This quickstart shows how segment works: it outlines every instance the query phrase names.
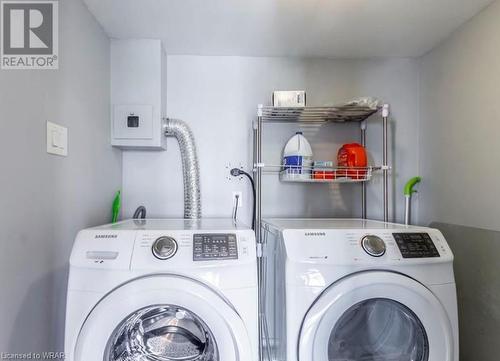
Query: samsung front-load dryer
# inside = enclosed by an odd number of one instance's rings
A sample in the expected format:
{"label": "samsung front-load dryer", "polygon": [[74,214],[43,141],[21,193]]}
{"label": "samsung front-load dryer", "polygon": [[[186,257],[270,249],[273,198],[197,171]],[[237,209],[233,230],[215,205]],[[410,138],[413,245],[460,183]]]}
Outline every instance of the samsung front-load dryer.
{"label": "samsung front-load dryer", "polygon": [[266,299],[265,355],[278,360],[297,361],[458,361],[458,329],[456,291],[452,266],[453,256],[442,234],[436,229],[413,227],[363,220],[286,220],[272,219],[264,222]]}
{"label": "samsung front-load dryer", "polygon": [[203,219],[199,220],[133,220],[81,231],[77,236],[71,256],[67,303],[65,350],[67,361],[225,361],[231,360],[256,361],[258,356],[257,295],[256,252],[254,232],[248,228],[223,219]]}

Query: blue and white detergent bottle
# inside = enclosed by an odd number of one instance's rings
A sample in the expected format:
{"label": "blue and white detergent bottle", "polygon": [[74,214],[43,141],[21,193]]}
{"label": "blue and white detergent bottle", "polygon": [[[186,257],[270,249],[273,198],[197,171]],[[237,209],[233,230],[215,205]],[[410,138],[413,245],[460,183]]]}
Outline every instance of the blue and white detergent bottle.
{"label": "blue and white detergent bottle", "polygon": [[310,144],[304,136],[302,132],[297,132],[287,143],[284,149],[283,155],[284,175],[287,178],[292,179],[296,178],[301,179],[309,179],[311,176],[313,160],[313,153]]}

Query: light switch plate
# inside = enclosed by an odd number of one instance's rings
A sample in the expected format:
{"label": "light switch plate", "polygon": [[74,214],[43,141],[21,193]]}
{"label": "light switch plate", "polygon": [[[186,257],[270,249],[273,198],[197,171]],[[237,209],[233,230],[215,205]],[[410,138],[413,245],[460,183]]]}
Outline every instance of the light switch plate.
{"label": "light switch plate", "polygon": [[63,156],[68,156],[68,130],[67,128],[51,122],[47,120],[47,153],[52,154]]}

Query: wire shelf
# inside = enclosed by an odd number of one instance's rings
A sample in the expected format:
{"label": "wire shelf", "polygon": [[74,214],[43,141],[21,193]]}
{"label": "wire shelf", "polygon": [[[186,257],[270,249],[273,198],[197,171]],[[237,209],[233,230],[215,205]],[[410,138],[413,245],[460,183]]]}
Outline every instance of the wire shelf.
{"label": "wire shelf", "polygon": [[355,167],[314,168],[309,166],[271,165],[264,165],[262,168],[264,173],[269,174],[279,174],[280,180],[283,182],[302,183],[357,183],[369,181],[372,178],[373,172],[384,169],[381,166]]}
{"label": "wire shelf", "polygon": [[262,117],[262,122],[275,122],[279,123],[308,122],[314,123],[333,122],[359,122],[363,121],[380,110],[380,107],[374,108],[366,106],[352,105],[343,105],[339,106],[304,107],[279,107],[265,106],[259,107],[259,111]]}

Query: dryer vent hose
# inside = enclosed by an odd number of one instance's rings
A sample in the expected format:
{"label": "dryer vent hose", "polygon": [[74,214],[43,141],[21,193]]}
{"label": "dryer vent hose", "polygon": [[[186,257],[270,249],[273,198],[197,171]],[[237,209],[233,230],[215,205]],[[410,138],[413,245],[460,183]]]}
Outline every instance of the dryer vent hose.
{"label": "dryer vent hose", "polygon": [[172,119],[166,119],[165,135],[175,137],[179,145],[182,161],[183,174],[184,192],[184,218],[189,219],[198,219],[202,217],[201,205],[199,166],[195,141],[192,131],[186,123],[180,120]]}

